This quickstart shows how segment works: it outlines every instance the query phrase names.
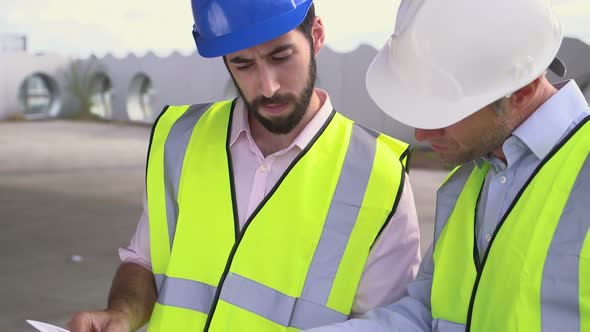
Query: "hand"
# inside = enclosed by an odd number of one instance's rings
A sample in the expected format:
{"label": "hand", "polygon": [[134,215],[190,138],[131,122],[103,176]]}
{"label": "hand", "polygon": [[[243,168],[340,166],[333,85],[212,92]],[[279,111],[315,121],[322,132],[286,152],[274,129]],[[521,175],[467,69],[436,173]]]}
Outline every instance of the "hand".
{"label": "hand", "polygon": [[68,329],[72,332],[130,332],[130,323],[126,314],[120,311],[108,310],[103,311],[79,312],[74,315],[68,324]]}

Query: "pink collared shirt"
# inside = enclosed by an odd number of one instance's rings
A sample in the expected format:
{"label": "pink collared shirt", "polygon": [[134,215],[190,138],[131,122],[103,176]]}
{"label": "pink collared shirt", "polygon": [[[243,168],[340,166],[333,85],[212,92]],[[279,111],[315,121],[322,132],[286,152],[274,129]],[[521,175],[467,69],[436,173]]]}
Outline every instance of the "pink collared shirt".
{"label": "pink collared shirt", "polygon": [[[372,248],[362,275],[352,309],[354,315],[364,313],[373,308],[391,303],[405,295],[408,283],[414,279],[420,262],[419,231],[413,193],[407,176],[404,188],[397,210]],[[232,158],[239,223],[241,228],[250,215],[274,186],[291,163],[313,138],[327,120],[333,108],[326,91],[315,89],[322,103],[322,107],[290,146],[265,158],[253,139],[249,128],[247,111],[241,99],[237,102],[233,115],[230,142],[230,151]],[[122,261],[135,263],[151,270],[147,205],[144,198],[142,213],[136,231],[127,247],[119,249],[119,255]]]}

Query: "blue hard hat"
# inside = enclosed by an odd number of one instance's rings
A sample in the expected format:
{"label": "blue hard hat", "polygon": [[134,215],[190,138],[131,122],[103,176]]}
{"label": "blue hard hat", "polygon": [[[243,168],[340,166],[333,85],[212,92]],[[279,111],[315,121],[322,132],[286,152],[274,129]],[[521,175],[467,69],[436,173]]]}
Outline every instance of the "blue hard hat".
{"label": "blue hard hat", "polygon": [[260,44],[278,37],[294,29],[302,23],[311,5],[314,0],[191,0],[194,22],[193,35],[199,54],[204,57],[214,57],[221,56]]}

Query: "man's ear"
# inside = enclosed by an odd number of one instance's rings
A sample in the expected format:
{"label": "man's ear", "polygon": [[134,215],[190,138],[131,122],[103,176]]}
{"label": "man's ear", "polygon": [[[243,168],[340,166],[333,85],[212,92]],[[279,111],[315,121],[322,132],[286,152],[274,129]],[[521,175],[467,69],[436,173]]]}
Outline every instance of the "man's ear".
{"label": "man's ear", "polygon": [[542,76],[536,79],[532,82],[513,93],[510,98],[510,103],[512,107],[517,108],[521,108],[529,104],[534,96],[537,94],[538,90],[541,86],[541,82],[543,78]]}
{"label": "man's ear", "polygon": [[325,42],[325,31],[322,20],[319,16],[315,16],[313,24],[311,30],[312,42],[314,49],[314,55],[317,55],[323,46]]}

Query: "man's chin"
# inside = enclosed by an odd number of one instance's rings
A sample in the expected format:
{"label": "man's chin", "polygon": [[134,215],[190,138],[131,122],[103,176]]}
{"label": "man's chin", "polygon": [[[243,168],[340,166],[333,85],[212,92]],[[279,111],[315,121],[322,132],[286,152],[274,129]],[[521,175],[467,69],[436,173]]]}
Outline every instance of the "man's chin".
{"label": "man's chin", "polygon": [[277,122],[273,121],[272,123],[268,122],[266,123],[262,123],[262,124],[265,128],[265,129],[274,134],[279,135],[284,135],[288,134],[292,132],[295,126],[291,124],[286,123],[282,122]]}
{"label": "man's chin", "polygon": [[269,131],[275,134],[287,134],[291,132],[295,128],[299,122],[295,123],[292,119],[290,119],[289,115],[282,115],[278,116],[274,116],[270,117],[266,116],[258,121]]}

